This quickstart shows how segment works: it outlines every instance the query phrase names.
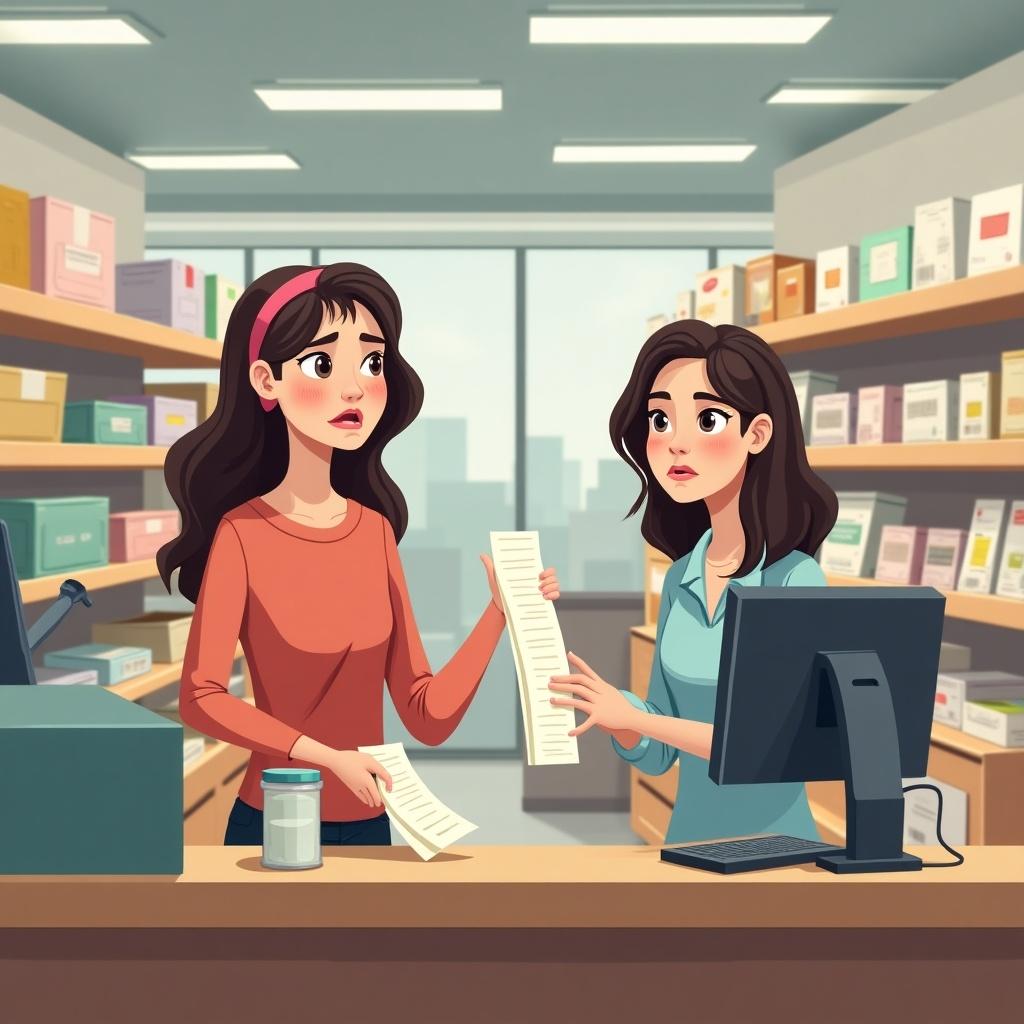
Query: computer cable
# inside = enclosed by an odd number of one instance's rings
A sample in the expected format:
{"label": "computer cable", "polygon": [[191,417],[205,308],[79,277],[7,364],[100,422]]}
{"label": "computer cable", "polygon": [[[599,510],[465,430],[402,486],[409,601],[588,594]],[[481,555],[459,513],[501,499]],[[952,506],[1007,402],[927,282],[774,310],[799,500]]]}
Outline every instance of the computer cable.
{"label": "computer cable", "polygon": [[957,860],[950,862],[922,862],[922,868],[939,867],[951,867],[958,866],[964,863],[964,856],[946,843],[941,835],[941,821],[943,805],[943,798],[941,790],[933,784],[916,784],[902,788],[904,793],[915,790],[930,790],[935,792],[938,801],[937,805],[936,834],[939,844]]}

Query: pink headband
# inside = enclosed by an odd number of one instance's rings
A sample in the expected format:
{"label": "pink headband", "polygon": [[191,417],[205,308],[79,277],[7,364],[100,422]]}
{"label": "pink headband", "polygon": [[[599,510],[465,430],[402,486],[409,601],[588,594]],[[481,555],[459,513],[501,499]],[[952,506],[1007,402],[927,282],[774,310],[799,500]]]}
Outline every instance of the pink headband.
{"label": "pink headband", "polygon": [[[269,296],[256,318],[251,332],[249,346],[249,366],[257,361],[262,344],[274,319],[289,302],[300,295],[315,289],[323,268],[319,267],[302,273],[284,283]],[[260,401],[265,411],[269,412],[277,405],[276,400],[269,400],[261,397]]]}

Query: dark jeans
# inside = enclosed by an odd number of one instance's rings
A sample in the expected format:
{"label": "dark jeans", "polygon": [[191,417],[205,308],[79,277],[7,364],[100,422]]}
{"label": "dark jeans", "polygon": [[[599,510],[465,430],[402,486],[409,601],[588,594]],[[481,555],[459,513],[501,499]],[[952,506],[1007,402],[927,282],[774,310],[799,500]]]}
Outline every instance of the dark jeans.
{"label": "dark jeans", "polygon": [[[350,845],[391,846],[390,824],[386,812],[377,817],[367,820],[344,822],[321,821],[321,846]],[[261,846],[263,842],[263,812],[237,798],[229,815],[224,846]]]}

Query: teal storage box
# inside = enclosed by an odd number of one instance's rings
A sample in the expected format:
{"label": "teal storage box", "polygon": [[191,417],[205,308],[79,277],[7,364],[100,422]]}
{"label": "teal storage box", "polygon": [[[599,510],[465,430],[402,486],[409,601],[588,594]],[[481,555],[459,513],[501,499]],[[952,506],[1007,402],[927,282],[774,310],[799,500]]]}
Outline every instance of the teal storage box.
{"label": "teal storage box", "polygon": [[89,496],[39,499],[0,499],[0,519],[5,520],[8,526],[17,574],[21,580],[107,565],[109,560],[109,498]]}
{"label": "teal storage box", "polygon": [[85,874],[181,875],[183,856],[182,727],[112,693],[94,687],[0,686],[0,805],[3,809],[4,835],[0,847],[0,874]]}
{"label": "teal storage box", "polygon": [[113,685],[149,672],[152,667],[152,652],[149,648],[94,643],[50,652],[44,655],[44,667],[78,670],[93,670],[97,672],[99,685],[106,686]]}
{"label": "teal storage box", "polygon": [[67,403],[65,407],[63,438],[64,443],[87,443],[143,445],[147,443],[148,431],[148,409],[144,406],[124,403],[97,401]]}
{"label": "teal storage box", "polygon": [[860,248],[860,301],[878,298],[911,290],[912,272],[913,227],[907,226],[863,237]]}

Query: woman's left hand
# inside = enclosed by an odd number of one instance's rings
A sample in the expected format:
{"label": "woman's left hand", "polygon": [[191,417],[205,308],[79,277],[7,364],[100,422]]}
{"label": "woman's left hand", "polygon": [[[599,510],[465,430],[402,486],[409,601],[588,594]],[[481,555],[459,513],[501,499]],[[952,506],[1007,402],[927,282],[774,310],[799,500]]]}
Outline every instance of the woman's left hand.
{"label": "woman's left hand", "polygon": [[[540,573],[538,589],[545,599],[553,601],[560,597],[560,587],[555,568],[548,568]],[[480,558],[485,568],[493,603],[504,615],[505,611],[495,573],[493,562],[489,555],[481,554]]]}
{"label": "woman's left hand", "polygon": [[567,656],[569,661],[579,672],[564,676],[553,676],[549,685],[551,689],[563,693],[565,697],[551,697],[551,703],[556,706],[571,707],[589,716],[582,724],[570,731],[569,736],[580,736],[596,724],[607,732],[617,732],[635,729],[636,710],[619,689],[604,680],[582,659],[570,652]]}

